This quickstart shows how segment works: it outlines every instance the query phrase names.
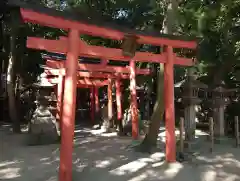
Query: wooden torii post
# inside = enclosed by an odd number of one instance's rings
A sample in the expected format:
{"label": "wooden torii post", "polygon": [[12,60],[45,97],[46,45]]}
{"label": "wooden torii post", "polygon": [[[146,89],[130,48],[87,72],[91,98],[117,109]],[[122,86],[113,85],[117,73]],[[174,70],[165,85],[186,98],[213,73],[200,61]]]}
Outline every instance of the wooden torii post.
{"label": "wooden torii post", "polygon": [[60,128],[61,130],[62,114],[62,102],[63,98],[64,84],[65,79],[63,75],[59,75],[58,79],[57,90],[57,105],[56,118],[59,122],[60,124]]}
{"label": "wooden torii post", "polygon": [[116,92],[116,96],[117,112],[117,119],[120,121],[122,118],[122,108],[121,104],[122,100],[121,85],[121,82],[119,77],[118,77],[115,82]]}
{"label": "wooden torii post", "polygon": [[[63,99],[62,126],[61,152],[60,155],[60,173],[59,177],[60,181],[72,181],[72,159],[73,145],[74,125],[76,98],[77,76],[76,67],[84,69],[84,66],[78,66],[78,56],[95,57],[104,58],[112,60],[130,61],[131,73],[130,72],[131,82],[131,95],[133,108],[136,107],[135,94],[135,61],[139,61],[163,63],[165,64],[164,75],[165,86],[164,90],[166,100],[165,101],[166,141],[166,162],[175,162],[176,158],[175,128],[174,107],[174,84],[173,65],[175,64],[188,66],[193,64],[193,60],[189,59],[177,57],[173,52],[173,48],[184,48],[195,49],[197,45],[196,40],[180,40],[176,37],[156,36],[156,34],[138,33],[140,32],[128,31],[122,32],[113,28],[97,26],[97,25],[87,23],[81,19],[77,20],[70,16],[66,16],[64,12],[58,12],[50,9],[32,5],[16,0],[12,0],[11,6],[20,6],[20,12],[24,21],[27,22],[36,23],[45,26],[68,30],[68,36],[66,40],[34,40],[36,46],[27,46],[31,48],[43,49],[52,52],[66,53],[67,57],[65,67],[66,71],[65,76],[65,83]],[[115,40],[122,40],[127,33],[131,33],[138,37],[137,42],[140,44],[150,44],[156,46],[166,46],[166,52],[159,54],[153,54],[145,52],[137,52],[134,57],[128,58],[130,57],[123,56],[121,49],[113,49],[101,47],[85,45],[80,40],[80,35],[85,34],[107,38]],[[136,115],[132,115],[133,120],[132,121],[135,126],[138,120]],[[42,41],[54,42],[54,47],[44,43]],[[137,129],[133,127],[133,132]],[[136,113],[134,110],[132,113]]]}
{"label": "wooden torii post", "polygon": [[99,103],[99,88],[95,86],[94,89],[94,99],[95,103],[94,101],[95,107],[95,114],[97,114],[98,115],[100,110]]}
{"label": "wooden torii post", "polygon": [[90,89],[90,100],[91,114],[90,115],[92,123],[94,123],[95,115],[95,89],[96,88],[92,87]]}

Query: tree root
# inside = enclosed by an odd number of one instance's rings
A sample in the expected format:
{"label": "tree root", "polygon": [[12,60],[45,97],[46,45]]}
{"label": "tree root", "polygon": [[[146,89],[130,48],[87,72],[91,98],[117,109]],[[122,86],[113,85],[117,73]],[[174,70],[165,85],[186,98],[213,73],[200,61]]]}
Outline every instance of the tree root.
{"label": "tree root", "polygon": [[138,152],[151,154],[153,151],[154,150],[156,149],[156,144],[151,144],[146,141],[142,141],[142,142],[137,144],[136,142],[131,144],[127,146],[127,149],[130,149],[135,151]]}
{"label": "tree root", "polygon": [[146,153],[151,154],[153,149],[152,147],[154,146],[150,145],[152,146],[144,144],[141,144],[136,146],[135,145],[134,150],[137,152]]}

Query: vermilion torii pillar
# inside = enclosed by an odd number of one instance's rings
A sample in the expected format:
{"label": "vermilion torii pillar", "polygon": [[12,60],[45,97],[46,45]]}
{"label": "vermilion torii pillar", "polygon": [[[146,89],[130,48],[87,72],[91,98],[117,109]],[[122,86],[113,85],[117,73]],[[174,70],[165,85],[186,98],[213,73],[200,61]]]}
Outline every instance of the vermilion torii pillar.
{"label": "vermilion torii pillar", "polygon": [[176,153],[171,150],[176,150],[175,131],[175,116],[174,97],[174,78],[173,65],[174,60],[173,47],[167,45],[166,49],[167,57],[167,61],[164,65],[164,87],[165,115],[166,136],[166,161],[169,162],[175,162],[176,160]]}
{"label": "vermilion torii pillar", "polygon": [[118,121],[121,121],[122,117],[122,108],[121,101],[122,97],[121,88],[121,83],[119,78],[117,78],[115,82],[116,92],[116,96],[117,112],[117,117]]}
{"label": "vermilion torii pillar", "polygon": [[62,102],[63,98],[64,84],[64,77],[63,75],[59,75],[58,80],[59,78],[58,82],[59,81],[57,85],[57,113],[56,117],[59,122],[60,126],[61,129],[61,125],[62,119],[61,121],[62,115]]}
{"label": "vermilion torii pillar", "polygon": [[139,130],[138,125],[138,118],[137,103],[136,86],[136,78],[135,80],[136,74],[135,70],[136,68],[135,62],[134,60],[130,60],[130,85],[131,101],[131,110],[132,126],[132,135],[133,139],[138,139]]}
{"label": "vermilion torii pillar", "polygon": [[107,79],[109,80],[108,89],[107,87],[108,101],[108,119],[111,120],[113,116],[113,109],[112,94],[112,79]]}
{"label": "vermilion torii pillar", "polygon": [[68,48],[66,64],[65,86],[64,90],[63,101],[62,124],[61,142],[60,153],[60,164],[59,177],[60,181],[71,181],[72,179],[72,162],[73,142],[75,122],[76,95],[77,81],[77,72],[76,68],[78,64],[79,44],[79,39],[80,35],[78,30],[71,29],[69,31],[68,44]]}
{"label": "vermilion torii pillar", "polygon": [[94,123],[95,115],[95,89],[96,88],[92,87],[90,89],[90,104],[91,112],[90,116],[91,114],[91,119],[92,123]]}
{"label": "vermilion torii pillar", "polygon": [[99,113],[99,109],[100,111],[99,106],[99,88],[95,86],[94,89],[95,89],[94,92],[95,105],[95,109],[96,113]]}

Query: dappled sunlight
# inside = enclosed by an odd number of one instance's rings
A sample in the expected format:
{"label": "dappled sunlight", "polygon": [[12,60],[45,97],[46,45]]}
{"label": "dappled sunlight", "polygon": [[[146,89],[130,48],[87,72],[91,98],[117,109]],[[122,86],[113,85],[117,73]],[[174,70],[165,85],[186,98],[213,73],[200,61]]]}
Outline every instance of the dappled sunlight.
{"label": "dappled sunlight", "polygon": [[170,164],[166,170],[164,172],[166,176],[172,178],[176,176],[181,169],[183,169],[183,165],[179,163],[172,163],[174,164]]}
{"label": "dappled sunlight", "polygon": [[[215,155],[203,156],[198,156],[196,162],[197,160],[198,165],[201,165],[201,176],[202,180],[211,181],[225,180],[229,181],[240,180],[239,170],[240,168],[240,164],[239,157],[237,160],[236,156],[240,157],[238,156],[240,155],[234,154],[232,154],[239,151],[236,149],[230,148],[226,148],[226,150],[233,151],[233,153],[215,153]],[[221,149],[217,150],[220,151],[220,150]]]}
{"label": "dappled sunlight", "polygon": [[49,161],[51,159],[48,157],[46,158],[42,158],[39,160],[43,162],[44,161]]}
{"label": "dappled sunlight", "polygon": [[115,161],[117,160],[113,158],[107,158],[106,160],[102,160],[98,161],[95,162],[95,167],[98,168],[106,168],[110,165]]}
{"label": "dappled sunlight", "polygon": [[[185,164],[172,164],[166,167],[163,159],[165,154],[161,152],[157,152],[151,155],[137,154],[131,151],[126,151],[126,145],[130,143],[132,139],[123,139],[118,137],[111,139],[98,135],[96,142],[92,144],[85,145],[85,148],[81,147],[87,151],[78,158],[84,157],[86,164],[84,163],[79,164],[77,170],[81,170],[81,176],[84,172],[84,178],[89,178],[88,174],[95,173],[99,175],[99,179],[107,178],[119,180],[133,181],[150,180],[185,180],[191,178],[196,178],[197,181],[218,181],[220,177],[228,180],[232,180],[240,177],[232,172],[231,168],[229,171],[226,167],[230,166],[234,168],[234,169],[239,168],[239,160],[235,158],[236,155],[230,152],[226,153],[220,155],[216,153],[216,155],[198,156],[197,158],[201,163],[196,162],[197,168],[194,163],[190,166]],[[204,133],[199,132],[199,136],[204,135]],[[125,144],[125,149],[123,148]]]}
{"label": "dappled sunlight", "polygon": [[150,157],[140,158],[134,161],[130,162],[115,169],[110,171],[111,174],[118,175],[123,175],[131,173],[134,173],[147,166],[151,163],[158,162],[156,161],[161,161],[164,154],[152,154],[154,155],[150,155]]}
{"label": "dappled sunlight", "polygon": [[101,129],[96,129],[98,130],[92,129],[83,128],[79,128],[74,131],[75,134],[84,133],[89,133],[93,135],[104,137],[115,137],[117,136],[117,132],[107,133],[105,133],[105,130]]}
{"label": "dappled sunlight", "polygon": [[20,161],[16,160],[17,161],[6,161],[0,162],[0,168],[3,167],[9,167],[9,166],[23,162],[24,161]]}
{"label": "dappled sunlight", "polygon": [[203,131],[199,130],[195,130],[195,138],[198,138],[202,136],[208,136],[209,134]]}
{"label": "dappled sunlight", "polygon": [[153,159],[154,161],[158,161],[162,159],[165,155],[166,154],[161,152],[157,152],[152,154],[151,153],[150,158]]}
{"label": "dappled sunlight", "polygon": [[110,148],[112,147],[107,145],[105,146],[104,146],[98,150],[105,151],[109,148]]}
{"label": "dappled sunlight", "polygon": [[83,140],[79,140],[79,138],[75,139],[74,140],[74,144],[77,145],[81,145],[87,143],[89,143],[97,141],[97,138],[93,138],[89,137],[90,138],[86,138]]}
{"label": "dappled sunlight", "polygon": [[[1,162],[0,160],[0,180],[2,179],[4,180],[17,178],[21,176],[20,171],[21,168],[20,168],[17,166],[21,163],[23,163],[23,161],[15,160],[13,161],[3,161]],[[1,156],[1,152],[0,154]]]}
{"label": "dappled sunlight", "polygon": [[147,179],[148,178],[148,174],[147,173],[143,173],[129,180],[130,181],[142,181]]}
{"label": "dappled sunlight", "polygon": [[[213,155],[206,151],[206,146],[201,147],[206,152],[201,152],[192,163],[177,163],[168,165],[164,161],[165,153],[160,151],[150,154],[146,154],[135,152],[127,147],[133,142],[130,137],[107,136],[102,133],[97,134],[90,128],[86,128],[76,127],[74,141],[73,164],[73,173],[75,180],[96,180],[103,181],[107,180],[124,181],[142,181],[146,180],[151,181],[185,181],[191,178],[197,181],[232,181],[240,179],[240,173],[238,173],[240,168],[240,155],[238,149],[219,145],[215,145],[214,151]],[[31,180],[57,181],[58,177],[59,161],[60,161],[59,154],[60,154],[59,145],[36,146],[32,147],[24,146],[20,140],[22,135],[12,135],[1,133],[4,138],[3,158],[0,158],[0,180],[11,180],[24,181],[31,177]]]}
{"label": "dappled sunlight", "polygon": [[232,154],[225,154],[221,155],[218,155],[214,157],[211,158],[203,156],[198,156],[197,159],[199,162],[200,160],[202,164],[203,163],[211,164],[211,165],[216,167],[221,168],[225,165],[229,165],[240,168],[240,161],[235,158],[234,158]]}
{"label": "dappled sunlight", "polygon": [[[165,127],[160,127],[159,131],[158,138],[157,140],[163,142],[167,141],[166,140],[166,132]],[[205,137],[209,135],[209,134],[203,131],[199,130],[195,130],[195,137],[196,139],[201,137]],[[175,136],[178,137],[180,136],[180,131],[181,130],[177,129],[175,131]],[[182,134],[185,135],[185,133]]]}
{"label": "dappled sunlight", "polygon": [[216,172],[212,170],[207,170],[201,174],[201,180],[204,181],[217,181],[216,178]]}
{"label": "dappled sunlight", "polygon": [[114,133],[105,133],[101,134],[101,136],[106,137],[116,137],[117,136],[117,132],[112,132]]}
{"label": "dappled sunlight", "polygon": [[145,167],[145,165],[146,167],[148,163],[143,161],[137,160],[138,161],[134,161],[122,166],[115,169],[109,172],[112,173],[110,174],[121,176],[119,175],[123,175],[133,173]]}
{"label": "dappled sunlight", "polygon": [[55,173],[57,168],[58,160],[58,152],[56,148],[57,145],[37,146],[26,146],[26,139],[29,135],[24,133],[19,135],[10,134],[6,131],[2,131],[1,133],[0,170],[0,180],[17,180],[21,181],[30,180],[36,180],[38,177],[41,181],[44,176],[46,178],[52,174],[50,173]]}
{"label": "dappled sunlight", "polygon": [[164,162],[162,161],[154,163],[150,166],[152,166],[152,168],[160,167],[164,165]]}
{"label": "dappled sunlight", "polygon": [[155,179],[160,180],[165,178],[164,176],[159,174],[159,172],[152,170],[149,169],[149,170],[144,171],[144,173],[142,173],[128,180],[129,181],[142,181],[149,180],[149,178],[157,178]]}
{"label": "dappled sunlight", "polygon": [[21,168],[3,168],[5,169],[0,169],[0,180],[3,179],[3,180],[17,178],[21,176],[20,173],[19,174]]}
{"label": "dappled sunlight", "polygon": [[76,171],[78,172],[82,172],[84,169],[88,167],[88,165],[86,164],[78,164],[76,167]]}

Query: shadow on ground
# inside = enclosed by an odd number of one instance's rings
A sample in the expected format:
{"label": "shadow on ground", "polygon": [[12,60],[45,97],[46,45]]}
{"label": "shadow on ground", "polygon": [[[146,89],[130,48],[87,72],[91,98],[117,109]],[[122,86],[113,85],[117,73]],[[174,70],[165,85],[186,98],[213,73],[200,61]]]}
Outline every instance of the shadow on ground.
{"label": "shadow on ground", "polygon": [[[141,181],[145,180],[150,181],[184,181],[188,180],[195,181],[219,181],[223,180],[232,181],[240,181],[240,154],[238,149],[234,148],[230,145],[216,145],[212,155],[206,149],[209,145],[202,145],[201,154],[189,163],[166,165],[162,160],[165,154],[159,151],[150,155],[148,154],[137,153],[126,148],[131,142],[131,138],[118,138],[115,133],[107,134],[103,134],[98,130],[92,130],[89,128],[85,128],[78,126],[75,131],[73,162],[73,181],[96,181]],[[36,181],[56,181],[58,176],[59,154],[59,145],[37,146],[31,147],[23,145],[26,138],[26,134],[14,135],[9,132],[7,126],[0,129],[0,180],[11,181],[25,181],[29,180]]]}

